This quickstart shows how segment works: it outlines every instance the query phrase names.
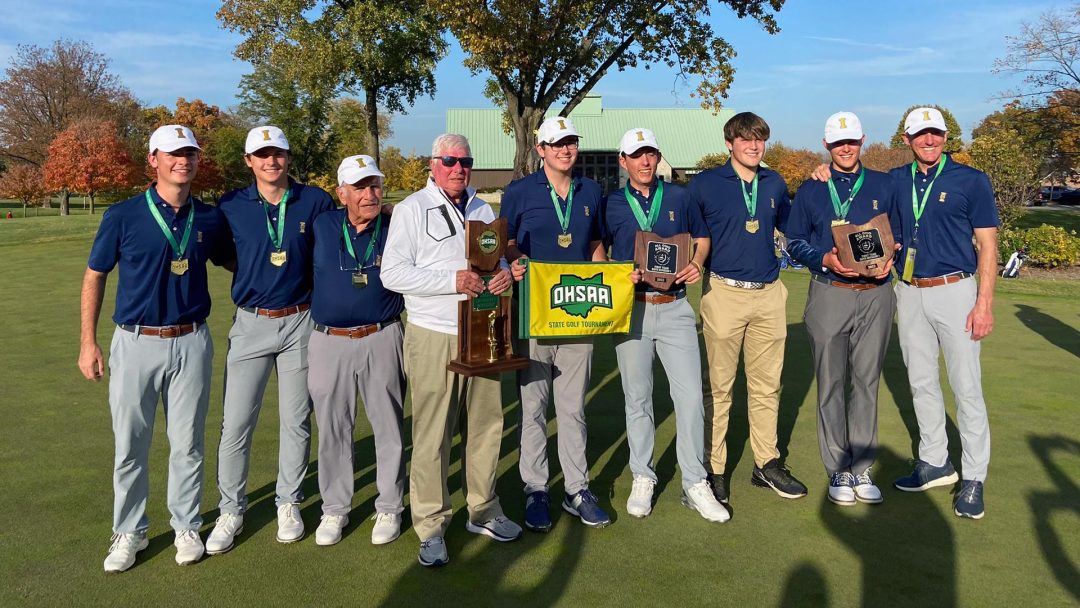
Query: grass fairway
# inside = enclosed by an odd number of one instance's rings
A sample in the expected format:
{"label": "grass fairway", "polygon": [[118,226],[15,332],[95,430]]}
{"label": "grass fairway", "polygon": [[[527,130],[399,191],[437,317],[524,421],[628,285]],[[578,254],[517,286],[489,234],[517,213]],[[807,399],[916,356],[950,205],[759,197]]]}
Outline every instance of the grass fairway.
{"label": "grass fairway", "polygon": [[[111,522],[113,452],[106,383],[90,384],[77,373],[79,288],[94,224],[72,228],[71,218],[29,218],[17,241],[0,221],[0,305],[8,315],[2,326],[0,417],[5,421],[0,449],[0,509],[6,521],[0,532],[0,605],[453,606],[1075,606],[1080,600],[1080,417],[1076,391],[1080,357],[1080,283],[1003,282],[995,302],[996,328],[985,342],[982,362],[994,440],[985,519],[975,522],[954,517],[948,489],[910,495],[891,490],[890,480],[906,472],[917,432],[904,369],[894,334],[880,391],[880,451],[875,473],[886,497],[883,505],[840,508],[828,502],[816,438],[815,391],[806,334],[801,318],[808,275],[786,272],[789,328],[779,434],[789,467],[811,488],[808,498],[790,502],[748,484],[752,464],[743,396],[736,399],[729,438],[733,521],[711,525],[679,504],[680,486],[673,444],[674,418],[662,373],[657,377],[657,467],[660,477],[654,515],[640,521],[624,514],[630,484],[619,378],[610,341],[598,340],[587,410],[592,488],[616,520],[610,528],[591,531],[558,510],[553,531],[504,545],[466,532],[457,456],[453,459],[451,486],[457,512],[447,538],[452,562],[442,570],[425,570],[416,563],[417,540],[410,527],[392,544],[374,548],[369,541],[375,489],[372,436],[365,422],[358,424],[355,510],[342,544],[317,548],[311,535],[320,515],[315,462],[310,468],[302,511],[310,533],[302,542],[284,546],[274,540],[274,489],[277,437],[276,388],[273,380],[256,435],[248,489],[252,503],[235,550],[182,569],[175,564],[165,499],[167,444],[159,414],[151,464],[150,545],[130,572],[112,577],[101,573]],[[217,352],[207,439],[203,538],[217,515],[216,450],[220,435],[222,374],[230,316],[227,272],[211,271],[215,307],[210,322]],[[509,517],[522,521],[523,499],[516,463],[518,405],[510,383],[506,381],[504,442],[498,484]],[[110,279],[98,339],[108,347],[116,276]],[[959,439],[952,427],[953,462],[959,464]],[[553,470],[558,471],[554,441],[549,446]],[[562,491],[561,475],[554,480],[554,494]],[[735,395],[746,394],[740,380]]]}

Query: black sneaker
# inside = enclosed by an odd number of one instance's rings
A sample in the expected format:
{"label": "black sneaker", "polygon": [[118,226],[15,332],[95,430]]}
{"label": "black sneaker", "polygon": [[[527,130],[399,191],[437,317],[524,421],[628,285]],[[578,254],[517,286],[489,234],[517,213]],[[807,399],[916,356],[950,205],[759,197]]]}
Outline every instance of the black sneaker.
{"label": "black sneaker", "polygon": [[961,483],[961,488],[956,497],[954,505],[954,512],[957,516],[974,519],[981,519],[984,515],[983,488],[983,483],[979,481],[969,480],[963,480]]}
{"label": "black sneaker", "polygon": [[792,476],[788,470],[780,464],[779,459],[773,459],[760,468],[754,467],[751,479],[752,485],[770,488],[783,498],[796,499],[807,495],[807,487]]}
{"label": "black sneaker", "polygon": [[709,474],[707,480],[717,501],[724,504],[728,504],[729,498],[729,494],[726,483],[722,474]]}

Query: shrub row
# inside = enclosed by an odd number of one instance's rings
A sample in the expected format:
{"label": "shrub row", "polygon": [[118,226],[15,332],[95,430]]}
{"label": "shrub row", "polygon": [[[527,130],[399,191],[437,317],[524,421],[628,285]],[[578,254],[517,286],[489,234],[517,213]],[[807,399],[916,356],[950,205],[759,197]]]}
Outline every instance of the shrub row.
{"label": "shrub row", "polygon": [[1044,223],[1038,227],[1026,229],[1005,229],[999,232],[999,254],[1003,262],[1014,252],[1022,248],[1027,252],[1027,263],[1039,266],[1052,268],[1062,266],[1067,267],[1080,262],[1080,239],[1075,231],[1068,231],[1062,228]]}

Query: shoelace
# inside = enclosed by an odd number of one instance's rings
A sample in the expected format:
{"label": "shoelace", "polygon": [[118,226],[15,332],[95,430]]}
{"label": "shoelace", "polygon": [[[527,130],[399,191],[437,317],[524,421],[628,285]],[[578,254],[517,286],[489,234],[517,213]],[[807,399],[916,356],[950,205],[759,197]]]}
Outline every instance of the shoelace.
{"label": "shoelace", "polygon": [[111,553],[117,549],[121,544],[125,542],[129,542],[126,534],[118,533],[114,533],[110,539],[111,543],[108,552]]}
{"label": "shoelace", "polygon": [[[321,521],[330,523],[339,527],[343,527],[345,518],[345,516],[335,515],[325,515],[321,517]],[[377,515],[371,519],[376,519],[379,514],[375,514]]]}
{"label": "shoelace", "polygon": [[854,477],[858,485],[874,485],[870,475],[871,468],[869,466],[864,472]]}
{"label": "shoelace", "polygon": [[229,514],[223,514],[216,519],[215,526],[219,526],[231,533],[234,533],[240,518],[237,516]]}
{"label": "shoelace", "polygon": [[379,525],[381,523],[385,521],[389,523],[393,523],[393,514],[380,512],[378,512],[371,518],[375,521],[375,525]]}
{"label": "shoelace", "polygon": [[288,522],[293,523],[298,523],[299,521],[296,516],[298,513],[298,509],[296,509],[291,505],[287,504],[279,507],[278,512],[280,518],[284,512],[284,516]]}
{"label": "shoelace", "polygon": [[855,478],[850,472],[838,472],[833,475],[833,485],[840,486],[853,486]]}
{"label": "shoelace", "polygon": [[194,530],[186,530],[181,532],[176,535],[176,542],[183,544],[192,544],[198,541],[198,533]]}
{"label": "shoelace", "polygon": [[649,479],[643,479],[641,480],[634,480],[632,484],[631,493],[631,497],[643,497],[651,494],[655,482]]}
{"label": "shoelace", "polygon": [[959,499],[968,502],[975,502],[977,495],[981,493],[981,487],[976,483],[971,483],[969,484],[965,484],[962,488],[959,495]]}
{"label": "shoelace", "polygon": [[435,545],[440,544],[444,544],[441,538],[435,537],[437,538],[432,538],[421,542],[421,548],[430,548]]}
{"label": "shoelace", "polygon": [[582,503],[597,503],[598,501],[597,497],[588,489],[584,489],[579,494],[579,498]]}
{"label": "shoelace", "polygon": [[527,499],[527,507],[537,504],[546,508],[549,504],[549,495],[545,492],[536,492],[529,495]]}

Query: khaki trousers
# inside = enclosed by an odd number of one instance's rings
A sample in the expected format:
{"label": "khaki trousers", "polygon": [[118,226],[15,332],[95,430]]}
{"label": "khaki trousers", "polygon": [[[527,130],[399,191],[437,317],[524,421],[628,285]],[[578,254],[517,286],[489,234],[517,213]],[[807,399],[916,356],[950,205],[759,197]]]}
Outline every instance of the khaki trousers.
{"label": "khaki trousers", "polygon": [[777,445],[777,425],[785,340],[787,335],[786,310],[787,289],[779,280],[759,290],[750,290],[729,286],[718,280],[706,278],[700,307],[708,364],[709,381],[704,400],[706,426],[705,447],[710,473],[724,474],[727,455],[726,438],[732,401],[732,392],[740,351],[743,353],[748,396],[747,400],[751,447],[758,467],[779,456]]}
{"label": "khaki trousers", "polygon": [[413,526],[421,541],[445,534],[453,514],[447,482],[452,438],[456,431],[462,406],[466,411],[462,439],[462,462],[463,484],[470,520],[478,524],[503,514],[494,488],[503,427],[500,376],[478,376],[467,378],[446,370],[446,364],[457,355],[457,337],[407,323],[404,342],[404,366],[412,396],[412,434],[413,448],[410,473],[410,498]]}

